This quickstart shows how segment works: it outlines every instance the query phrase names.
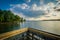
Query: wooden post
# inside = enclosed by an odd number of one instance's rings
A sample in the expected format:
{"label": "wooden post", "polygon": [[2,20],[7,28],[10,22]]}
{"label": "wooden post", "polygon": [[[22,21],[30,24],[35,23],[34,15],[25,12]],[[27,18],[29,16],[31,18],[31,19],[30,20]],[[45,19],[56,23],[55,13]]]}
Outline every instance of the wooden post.
{"label": "wooden post", "polygon": [[24,40],[24,34],[22,34],[22,40]]}
{"label": "wooden post", "polygon": [[32,32],[32,40],[34,39],[34,34]]}
{"label": "wooden post", "polygon": [[27,31],[26,36],[26,40],[28,40],[29,36],[28,38],[29,31]]}

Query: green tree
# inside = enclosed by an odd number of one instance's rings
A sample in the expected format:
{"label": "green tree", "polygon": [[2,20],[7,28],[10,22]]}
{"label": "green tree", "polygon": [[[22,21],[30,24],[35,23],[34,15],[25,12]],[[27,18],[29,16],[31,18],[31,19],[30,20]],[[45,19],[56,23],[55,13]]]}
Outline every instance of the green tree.
{"label": "green tree", "polygon": [[14,16],[14,12],[13,14],[10,10],[0,10],[0,22],[9,22],[18,21],[22,21],[20,22],[24,21],[23,18],[19,17],[21,16],[15,15]]}

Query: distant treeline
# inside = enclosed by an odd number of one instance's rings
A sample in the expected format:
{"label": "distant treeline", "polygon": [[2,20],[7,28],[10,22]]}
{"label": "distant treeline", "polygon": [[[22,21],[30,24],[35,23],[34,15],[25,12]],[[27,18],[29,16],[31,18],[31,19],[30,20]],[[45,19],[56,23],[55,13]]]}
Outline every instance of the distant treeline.
{"label": "distant treeline", "polygon": [[1,10],[0,8],[0,22],[15,22],[13,21],[17,22],[16,21],[22,22],[26,20],[20,17],[21,16],[16,15],[9,10]]}
{"label": "distant treeline", "polygon": [[60,21],[60,19],[51,19],[49,20],[41,20],[44,21]]}

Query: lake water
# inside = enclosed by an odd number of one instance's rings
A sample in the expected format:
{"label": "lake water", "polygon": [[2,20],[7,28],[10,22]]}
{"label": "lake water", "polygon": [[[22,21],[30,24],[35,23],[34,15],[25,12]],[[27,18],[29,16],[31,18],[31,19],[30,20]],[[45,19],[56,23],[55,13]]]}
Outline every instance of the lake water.
{"label": "lake water", "polygon": [[60,21],[26,21],[28,22],[24,22],[21,26],[22,28],[27,27],[33,28],[44,31],[56,34],[60,35]]}
{"label": "lake water", "polygon": [[60,35],[60,21],[27,21],[19,24],[11,25],[5,25],[7,24],[3,25],[4,24],[0,25],[0,33],[2,33],[10,31],[19,29],[28,27],[31,28],[32,28],[44,31],[49,32],[55,34]]}

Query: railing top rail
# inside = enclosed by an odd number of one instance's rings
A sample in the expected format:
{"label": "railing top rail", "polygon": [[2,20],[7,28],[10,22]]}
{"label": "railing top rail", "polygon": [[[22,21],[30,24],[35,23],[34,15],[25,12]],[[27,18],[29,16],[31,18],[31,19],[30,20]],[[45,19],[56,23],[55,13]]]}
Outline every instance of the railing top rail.
{"label": "railing top rail", "polygon": [[22,28],[22,29],[11,31],[6,33],[0,34],[0,40],[3,40],[10,37],[14,36],[18,34],[21,34],[28,31],[35,33],[39,35],[44,35],[46,37],[52,38],[56,38],[60,39],[60,35],[57,35],[50,33],[43,31],[31,28]]}
{"label": "railing top rail", "polygon": [[31,28],[29,28],[29,31],[36,33],[43,35],[47,37],[53,38],[57,38],[60,39],[60,35],[58,35],[50,33],[44,31]]}
{"label": "railing top rail", "polygon": [[16,30],[9,32],[1,34],[0,35],[0,40],[4,40],[5,39],[13,36],[19,34],[23,33],[28,31],[28,28],[24,28],[22,29]]}

